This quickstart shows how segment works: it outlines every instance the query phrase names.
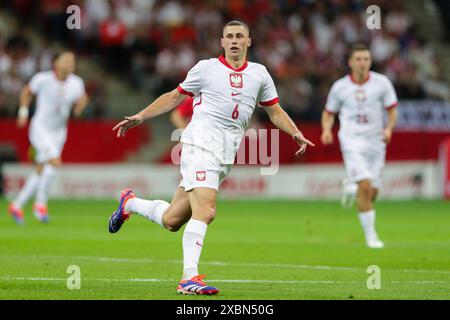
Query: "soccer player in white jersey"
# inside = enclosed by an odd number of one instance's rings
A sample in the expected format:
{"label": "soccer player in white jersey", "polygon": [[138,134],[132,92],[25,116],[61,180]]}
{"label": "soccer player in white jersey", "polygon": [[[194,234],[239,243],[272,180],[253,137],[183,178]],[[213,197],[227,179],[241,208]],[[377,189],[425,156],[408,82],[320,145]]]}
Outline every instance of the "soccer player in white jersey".
{"label": "soccer player in white jersey", "polygon": [[18,224],[24,224],[24,214],[22,208],[32,196],[36,195],[33,211],[35,217],[42,222],[47,222],[49,218],[47,209],[48,191],[55,174],[55,167],[61,165],[61,153],[66,140],[67,130],[67,122],[73,106],[75,116],[80,116],[87,104],[88,98],[85,92],[84,83],[80,77],[74,74],[75,68],[75,55],[71,52],[65,51],[55,55],[53,62],[54,70],[40,72],[34,75],[29,82],[21,91],[19,112],[17,122],[18,128],[23,128],[28,121],[29,107],[34,96],[36,96],[36,110],[29,127],[29,139],[36,153],[35,160],[36,166],[35,170],[29,177],[18,195],[9,206],[9,212]]}
{"label": "soccer player in white jersey", "polygon": [[219,57],[200,61],[189,71],[185,80],[174,90],[164,94],[143,110],[119,123],[114,128],[118,137],[124,136],[129,129],[147,120],[174,109],[183,99],[186,94],[194,97],[194,111],[192,119],[181,135],[182,148],[180,172],[182,179],[170,204],[161,200],[150,201],[137,198],[130,189],[124,190],[121,195],[119,207],[112,215],[109,222],[109,231],[113,233],[118,231],[123,223],[133,213],[138,213],[170,231],[177,231],[186,223],[182,240],[183,252],[183,275],[176,292],[187,294],[216,294],[219,290],[203,282],[204,275],[198,274],[198,264],[208,226],[216,216],[216,199],[220,184],[229,173],[242,137],[247,127],[253,112],[258,105],[264,108],[275,126],[290,135],[301,146],[296,154],[303,153],[311,142],[305,138],[292,120],[280,106],[276,90],[272,79],[264,66],[246,61],[246,54],[251,42],[247,25],[239,21],[231,21],[224,26],[221,42],[225,54]]}
{"label": "soccer player in white jersey", "polygon": [[[321,142],[326,145],[333,143],[332,127],[334,123],[335,115],[339,113],[340,127],[338,136],[349,183],[357,183],[357,206],[359,213],[359,218],[364,231],[367,246],[371,248],[381,248],[385,245],[378,237],[375,227],[375,214],[374,203],[381,185],[381,178],[385,160],[386,144],[390,142],[397,117],[396,107],[398,103],[394,88],[389,79],[384,75],[371,71],[371,54],[365,45],[358,44],[353,47],[349,55],[348,64],[351,70],[350,74],[336,81],[332,86],[329,93],[325,108],[322,114],[322,129]],[[383,125],[384,111],[387,111],[387,123]]]}

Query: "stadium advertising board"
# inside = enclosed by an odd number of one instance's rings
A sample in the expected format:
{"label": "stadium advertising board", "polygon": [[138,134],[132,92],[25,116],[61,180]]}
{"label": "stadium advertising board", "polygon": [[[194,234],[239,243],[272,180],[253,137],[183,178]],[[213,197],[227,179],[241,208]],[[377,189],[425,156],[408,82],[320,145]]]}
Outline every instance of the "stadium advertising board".
{"label": "stadium advertising board", "polygon": [[[179,172],[175,166],[119,165],[67,165],[61,168],[50,193],[52,198],[103,199],[117,199],[117,191],[130,186],[138,194],[144,196],[171,198],[180,178]],[[341,182],[345,175],[343,165],[326,165],[281,166],[278,174],[270,176],[261,175],[259,166],[236,166],[221,187],[221,198],[298,199],[339,199],[341,191]],[[383,178],[383,187],[380,194],[381,198],[390,199],[439,198],[443,193],[443,185],[440,181],[440,166],[434,162],[393,162],[386,165]],[[3,188],[6,196],[11,197],[19,191],[32,168],[28,165],[7,164],[3,168]]]}

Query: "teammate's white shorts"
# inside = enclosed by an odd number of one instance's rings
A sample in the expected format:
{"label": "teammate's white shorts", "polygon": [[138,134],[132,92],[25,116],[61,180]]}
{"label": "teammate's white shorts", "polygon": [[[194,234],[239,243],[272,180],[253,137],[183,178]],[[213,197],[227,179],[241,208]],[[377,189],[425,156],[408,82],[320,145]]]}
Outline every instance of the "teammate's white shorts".
{"label": "teammate's white shorts", "polygon": [[232,165],[230,164],[223,164],[212,152],[196,146],[188,144],[183,144],[181,155],[180,170],[182,177],[179,187],[185,188],[185,191],[189,191],[195,188],[202,187],[211,188],[219,191],[219,186],[230,172]]}
{"label": "teammate's white shorts", "polygon": [[342,153],[347,173],[348,179],[352,182],[356,182],[367,179],[371,180],[373,188],[380,189],[381,185],[382,172],[385,164],[385,149],[376,150],[372,149],[373,150],[342,150]]}
{"label": "teammate's white shorts", "polygon": [[54,130],[50,130],[46,128],[41,124],[32,121],[30,125],[29,134],[29,139],[32,145],[36,152],[35,162],[42,163],[46,162],[51,159],[60,158],[66,140],[67,134],[67,130],[65,127],[58,129]]}

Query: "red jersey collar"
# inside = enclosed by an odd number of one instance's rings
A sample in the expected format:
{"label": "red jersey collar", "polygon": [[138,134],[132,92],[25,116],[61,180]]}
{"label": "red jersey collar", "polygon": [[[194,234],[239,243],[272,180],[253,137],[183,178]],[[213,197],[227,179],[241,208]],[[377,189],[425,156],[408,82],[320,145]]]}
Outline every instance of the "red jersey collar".
{"label": "red jersey collar", "polygon": [[352,82],[358,85],[362,85],[368,81],[369,81],[370,77],[370,72],[369,72],[366,78],[361,82],[359,82],[354,78],[353,77],[352,73],[349,74],[349,76]]}
{"label": "red jersey collar", "polygon": [[244,63],[241,67],[237,68],[232,67],[226,60],[224,54],[223,54],[218,57],[219,61],[225,65],[227,67],[235,71],[239,72],[244,70],[248,65],[248,63],[246,59]]}

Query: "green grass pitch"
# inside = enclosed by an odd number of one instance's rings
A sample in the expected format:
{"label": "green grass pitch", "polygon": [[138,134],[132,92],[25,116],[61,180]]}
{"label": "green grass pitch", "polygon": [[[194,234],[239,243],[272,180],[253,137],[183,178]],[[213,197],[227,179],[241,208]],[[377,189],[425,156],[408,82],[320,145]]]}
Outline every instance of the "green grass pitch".
{"label": "green grass pitch", "polygon": [[[182,271],[182,231],[171,233],[139,216],[133,216],[117,234],[108,234],[107,220],[118,203],[113,201],[50,201],[51,221],[48,225],[41,224],[32,217],[29,206],[26,210],[26,224],[18,227],[6,213],[7,202],[4,198],[0,203],[0,299],[197,299],[217,300],[222,299],[281,299],[285,300],[314,299],[450,299],[450,202],[437,201],[383,202],[377,204],[377,230],[386,247],[380,250],[365,248],[363,241],[363,234],[354,210],[343,210],[337,202],[316,201],[219,201],[215,222],[208,228],[199,268],[200,272],[208,275],[207,283],[219,287],[221,291],[218,296],[210,297],[177,295],[175,290]],[[67,267],[75,264],[81,269],[81,289],[72,291],[67,288]],[[381,289],[368,289],[367,280],[371,276],[366,269],[373,264],[380,267]]]}

